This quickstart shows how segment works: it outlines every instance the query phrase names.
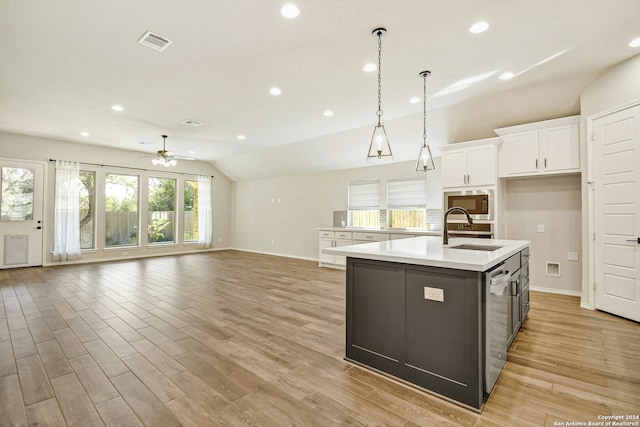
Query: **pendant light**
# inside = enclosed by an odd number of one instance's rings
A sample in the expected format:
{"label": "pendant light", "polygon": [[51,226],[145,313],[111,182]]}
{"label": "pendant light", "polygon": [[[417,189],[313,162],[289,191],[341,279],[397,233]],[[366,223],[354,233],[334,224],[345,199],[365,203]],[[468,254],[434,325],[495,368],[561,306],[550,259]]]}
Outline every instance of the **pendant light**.
{"label": "pendant light", "polygon": [[372,31],[372,36],[378,38],[378,108],[376,113],[377,117],[377,121],[373,133],[367,157],[367,160],[372,159],[381,159],[384,157],[389,157],[393,160],[393,156],[382,120],[381,99],[381,39],[388,31],[384,28],[378,28]]}
{"label": "pendant light", "polygon": [[423,78],[423,144],[420,150],[415,171],[421,172],[425,172],[429,170],[435,170],[435,166],[429,145],[427,141],[426,124],[426,101],[427,97],[426,84],[426,78],[432,73],[429,71],[423,71],[418,74]]}

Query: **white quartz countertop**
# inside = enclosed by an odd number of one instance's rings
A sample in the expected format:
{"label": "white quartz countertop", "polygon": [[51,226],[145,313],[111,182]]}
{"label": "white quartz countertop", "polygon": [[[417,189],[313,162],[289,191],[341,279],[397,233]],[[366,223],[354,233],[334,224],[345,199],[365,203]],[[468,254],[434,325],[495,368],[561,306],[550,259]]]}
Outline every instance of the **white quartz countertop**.
{"label": "white quartz countertop", "polygon": [[424,235],[442,235],[442,230],[429,230],[395,229],[371,228],[345,227],[321,227],[316,230],[321,231],[344,231],[351,232],[374,233],[397,234]]}
{"label": "white quartz countertop", "polygon": [[[363,259],[395,262],[418,265],[430,266],[483,272],[490,269],[504,260],[529,246],[530,241],[518,240],[485,239],[469,238],[449,238],[448,246],[443,246],[441,237],[427,236],[418,237],[329,248],[323,249],[323,253]],[[489,246],[499,246],[500,248],[493,251],[486,251],[451,248],[463,244]]]}

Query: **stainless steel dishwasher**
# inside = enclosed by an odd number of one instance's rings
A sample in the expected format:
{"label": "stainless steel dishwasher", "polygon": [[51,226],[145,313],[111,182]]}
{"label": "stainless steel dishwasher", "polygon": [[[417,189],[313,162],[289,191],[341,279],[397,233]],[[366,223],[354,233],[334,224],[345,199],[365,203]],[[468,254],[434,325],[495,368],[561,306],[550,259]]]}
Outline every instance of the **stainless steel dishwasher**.
{"label": "stainless steel dishwasher", "polygon": [[509,287],[513,274],[517,273],[520,267],[520,253],[510,257],[502,263],[485,273],[485,373],[484,390],[487,395],[491,392],[500,374],[506,363],[508,346],[509,330],[509,315],[511,294]]}

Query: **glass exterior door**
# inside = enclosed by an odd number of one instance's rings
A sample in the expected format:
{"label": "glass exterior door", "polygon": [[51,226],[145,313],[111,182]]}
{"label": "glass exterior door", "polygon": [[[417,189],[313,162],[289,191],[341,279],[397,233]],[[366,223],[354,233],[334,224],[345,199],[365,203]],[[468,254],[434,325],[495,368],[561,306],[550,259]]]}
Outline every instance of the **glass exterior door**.
{"label": "glass exterior door", "polygon": [[43,243],[43,184],[44,164],[0,159],[0,268],[9,268],[42,265]]}

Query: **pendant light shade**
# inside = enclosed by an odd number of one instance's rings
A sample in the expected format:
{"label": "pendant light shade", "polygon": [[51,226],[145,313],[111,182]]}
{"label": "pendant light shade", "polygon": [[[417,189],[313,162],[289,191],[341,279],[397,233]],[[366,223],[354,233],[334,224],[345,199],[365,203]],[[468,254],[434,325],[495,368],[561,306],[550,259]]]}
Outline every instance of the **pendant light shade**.
{"label": "pendant light shade", "polygon": [[372,31],[372,37],[377,37],[378,41],[378,108],[376,113],[377,119],[373,132],[367,157],[367,160],[372,159],[393,158],[393,156],[385,128],[382,120],[381,97],[381,39],[387,32],[385,28],[378,28]]}
{"label": "pendant light shade", "polygon": [[435,166],[431,151],[427,140],[426,121],[426,101],[427,97],[426,86],[426,78],[432,73],[429,71],[423,71],[418,75],[423,78],[423,144],[420,150],[417,161],[416,171],[421,172],[425,172],[429,170],[435,170]]}

